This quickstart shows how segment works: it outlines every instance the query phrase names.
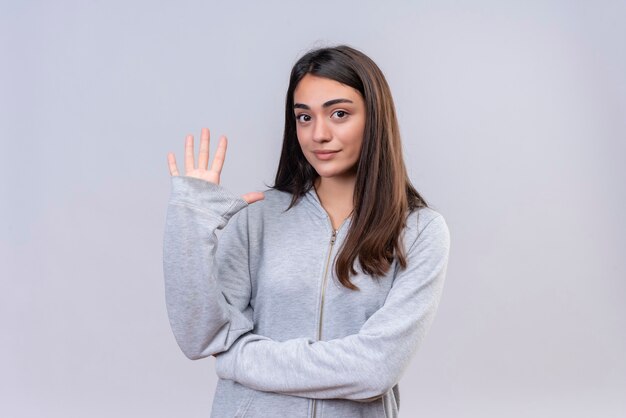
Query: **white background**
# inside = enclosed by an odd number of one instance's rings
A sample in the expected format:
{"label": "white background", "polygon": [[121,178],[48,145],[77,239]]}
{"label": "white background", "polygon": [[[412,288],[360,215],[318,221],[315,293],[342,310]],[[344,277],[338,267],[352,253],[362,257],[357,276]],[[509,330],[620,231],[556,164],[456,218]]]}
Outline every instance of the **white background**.
{"label": "white background", "polygon": [[239,193],[262,189],[273,182],[282,140],[284,98],[291,66],[310,47],[347,43],[370,55],[384,71],[392,88],[400,120],[406,159],[414,185],[450,225],[452,243],[448,275],[437,318],[400,383],[402,417],[626,417],[626,216],[626,164],[626,2],[601,1],[336,1],[294,2],[6,1],[0,2],[0,415],[4,417],[208,417],[216,379],[212,358],[193,362],[184,358],[171,334],[165,308],[162,268],[162,237],[170,184],[165,155],[174,150],[181,168],[184,136],[193,132],[197,148],[201,126],[230,137],[222,184]]}

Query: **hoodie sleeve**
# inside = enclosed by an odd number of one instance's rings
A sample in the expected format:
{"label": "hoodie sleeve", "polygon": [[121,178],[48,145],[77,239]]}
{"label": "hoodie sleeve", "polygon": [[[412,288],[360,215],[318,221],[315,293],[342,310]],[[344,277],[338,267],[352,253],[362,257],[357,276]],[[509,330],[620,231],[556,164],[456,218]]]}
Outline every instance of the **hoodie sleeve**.
{"label": "hoodie sleeve", "polygon": [[244,335],[227,351],[216,357],[216,372],[220,378],[233,380],[254,389],[311,398],[341,398],[362,401],[370,401],[383,395],[398,383],[411,358],[423,340],[434,318],[440,299],[447,267],[450,239],[447,224],[441,215],[437,215],[422,230],[407,252],[409,266],[404,270],[399,270],[383,306],[368,318],[358,333],[341,338],[325,341],[316,341],[309,338],[300,338],[279,342],[266,337],[250,333]]}
{"label": "hoodie sleeve", "polygon": [[[166,306],[171,328],[178,344],[185,355],[194,360],[227,350],[234,341],[244,333],[253,329],[252,312],[249,306],[251,284],[248,265],[247,220],[247,203],[243,198],[236,196],[221,186],[201,179],[185,176],[171,176],[171,196],[168,203],[163,242],[163,265]],[[219,246],[216,232],[221,229]]]}

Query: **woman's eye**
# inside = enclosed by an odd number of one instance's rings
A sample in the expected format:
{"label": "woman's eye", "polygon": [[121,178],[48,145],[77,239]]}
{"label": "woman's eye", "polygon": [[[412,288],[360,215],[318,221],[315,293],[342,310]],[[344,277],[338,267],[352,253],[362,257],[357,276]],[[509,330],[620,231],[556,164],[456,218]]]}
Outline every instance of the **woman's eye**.
{"label": "woman's eye", "polygon": [[346,112],[342,110],[339,110],[333,113],[337,116],[337,117],[341,119],[341,118],[345,118],[347,116],[347,112]]}
{"label": "woman's eye", "polygon": [[301,115],[296,115],[296,120],[300,122],[306,122],[310,121],[311,117],[309,115],[305,114],[299,114]]}

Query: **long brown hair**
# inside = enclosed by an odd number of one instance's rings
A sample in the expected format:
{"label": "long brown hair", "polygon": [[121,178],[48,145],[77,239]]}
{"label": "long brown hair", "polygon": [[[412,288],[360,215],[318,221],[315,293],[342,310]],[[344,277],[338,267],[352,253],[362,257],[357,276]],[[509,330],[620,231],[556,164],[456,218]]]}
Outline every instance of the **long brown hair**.
{"label": "long brown hair", "polygon": [[293,96],[298,83],[307,74],[334,80],[358,90],[364,99],[366,107],[366,118],[363,142],[357,167],[351,226],[336,261],[336,274],[341,284],[354,291],[360,289],[350,281],[350,274],[355,275],[354,262],[358,258],[361,268],[365,273],[375,277],[385,275],[395,257],[403,270],[407,265],[405,250],[401,238],[408,212],[428,205],[411,184],[403,159],[399,129],[394,105],[390,89],[382,72],[372,60],[360,51],[345,45],[311,50],[299,59],[292,69],[286,97],[284,138],[280,160],[273,188],[291,193],[293,197],[289,209],[312,188],[318,175],[303,154],[297,138]]}

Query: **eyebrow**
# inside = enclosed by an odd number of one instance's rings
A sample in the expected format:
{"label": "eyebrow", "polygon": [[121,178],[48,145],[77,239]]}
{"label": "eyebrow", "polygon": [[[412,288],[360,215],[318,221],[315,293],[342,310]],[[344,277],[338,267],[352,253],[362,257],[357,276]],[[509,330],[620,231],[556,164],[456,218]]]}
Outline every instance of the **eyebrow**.
{"label": "eyebrow", "polygon": [[[326,102],[321,107],[326,108],[333,105],[340,103],[354,103],[351,100],[343,98],[339,98],[337,99],[333,99]],[[300,103],[295,103],[293,108],[298,108],[303,109],[310,110],[310,107],[308,105]]]}

